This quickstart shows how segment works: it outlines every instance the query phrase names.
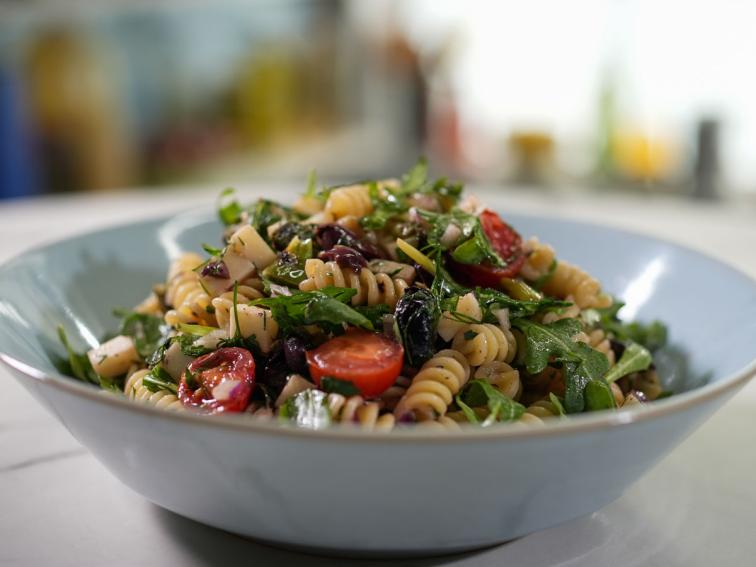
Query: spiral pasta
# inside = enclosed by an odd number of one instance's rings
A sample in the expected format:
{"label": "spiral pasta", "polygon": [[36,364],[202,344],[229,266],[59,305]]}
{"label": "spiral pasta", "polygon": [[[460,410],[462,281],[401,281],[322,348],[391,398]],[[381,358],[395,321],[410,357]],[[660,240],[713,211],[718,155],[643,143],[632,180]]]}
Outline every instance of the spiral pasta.
{"label": "spiral pasta", "polygon": [[463,354],[471,366],[479,366],[484,363],[495,361],[511,362],[516,352],[516,340],[510,330],[503,330],[495,325],[487,323],[466,325],[459,329],[453,338],[451,348]]}
{"label": "spiral pasta", "polygon": [[165,304],[172,308],[165,313],[165,321],[172,326],[176,326],[181,323],[195,323],[205,325],[214,325],[215,321],[210,297],[203,288],[200,282],[198,274],[194,271],[203,261],[201,257],[193,253],[185,253],[171,264],[168,274],[165,295]]}
{"label": "spiral pasta", "polygon": [[399,401],[394,411],[394,415],[400,417],[406,413],[411,412],[421,420],[433,419],[444,415],[453,398],[470,378],[470,369],[467,359],[458,351],[451,349],[444,349],[437,353],[421,367],[420,371],[414,376],[411,384],[404,395]]}
{"label": "spiral pasta", "polygon": [[473,292],[470,292],[460,297],[455,308],[455,314],[445,310],[438,322],[437,330],[438,334],[446,341],[452,340],[459,330],[465,327],[468,324],[462,319],[467,318],[476,321],[481,321],[483,315],[478,301]]}
{"label": "spiral pasta", "polygon": [[487,381],[508,397],[515,400],[519,399],[522,388],[518,370],[513,369],[508,363],[501,361],[493,361],[484,363],[474,372],[474,379],[482,379]]}
{"label": "spiral pasta", "polygon": [[418,424],[421,428],[432,430],[442,431],[446,432],[451,431],[460,431],[462,430],[460,422],[445,415],[432,420],[423,421]]}
{"label": "spiral pasta", "polygon": [[324,262],[318,259],[308,259],[305,263],[305,271],[307,278],[299,284],[299,289],[303,291],[311,291],[330,286],[356,289],[357,293],[351,299],[352,305],[368,305],[385,304],[393,308],[401,297],[408,286],[407,282],[399,278],[392,278],[386,274],[373,274],[368,268],[362,268],[359,275],[348,269],[341,268],[335,261]]}
{"label": "spiral pasta", "polygon": [[601,308],[610,306],[612,301],[609,295],[602,293],[599,282],[579,267],[561,260],[554,265],[556,259],[554,251],[551,246],[541,243],[535,238],[528,241],[525,246],[528,256],[521,270],[522,275],[527,279],[533,281],[546,278],[542,286],[542,291],[547,294],[563,298],[572,295],[576,304],[582,309],[589,308]]}
{"label": "spiral pasta", "polygon": [[357,423],[362,429],[388,431],[394,428],[395,418],[393,414],[388,414],[380,415],[380,404],[376,402],[366,401],[360,396],[356,395],[348,397],[335,393],[330,393],[327,398],[327,402],[331,417],[335,421],[343,423]]}
{"label": "spiral pasta", "polygon": [[347,215],[353,215],[359,218],[367,215],[371,213],[373,209],[368,186],[364,184],[358,184],[336,188],[329,195],[325,205],[325,212],[331,215],[333,219],[337,220]]}
{"label": "spiral pasta", "polygon": [[545,418],[559,416],[560,414],[558,408],[547,398],[535,402],[526,408],[525,414],[529,414],[542,419]]}
{"label": "spiral pasta", "polygon": [[176,395],[164,390],[159,390],[155,392],[150,391],[143,383],[143,379],[150,372],[147,368],[134,371],[130,374],[124,386],[124,392],[127,398],[146,402],[158,408],[167,409],[173,411],[181,411],[185,408],[178,399]]}
{"label": "spiral pasta", "polygon": [[394,384],[382,393],[380,397],[383,407],[389,410],[393,410],[396,406],[398,402],[402,397],[411,383],[411,379],[404,376],[399,376]]}

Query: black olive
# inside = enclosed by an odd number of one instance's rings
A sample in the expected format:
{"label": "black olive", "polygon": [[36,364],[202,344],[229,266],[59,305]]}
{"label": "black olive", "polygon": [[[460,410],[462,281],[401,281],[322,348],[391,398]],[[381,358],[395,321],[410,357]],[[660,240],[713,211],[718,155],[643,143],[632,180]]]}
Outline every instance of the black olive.
{"label": "black olive", "polygon": [[343,268],[349,269],[358,274],[361,272],[362,268],[367,266],[367,262],[364,256],[356,250],[350,247],[342,245],[334,245],[331,249],[320,252],[319,259],[326,261],[336,261],[339,266]]}
{"label": "black olive", "polygon": [[404,348],[406,361],[409,366],[416,368],[432,357],[436,350],[436,330],[440,313],[440,308],[437,299],[433,293],[427,289],[415,287],[409,287],[396,305],[394,316],[398,333],[401,338]]}
{"label": "black olive", "polygon": [[314,238],[317,245],[323,250],[329,250],[338,245],[346,246],[355,249],[367,259],[380,258],[384,256],[380,249],[374,244],[363,239],[359,239],[355,233],[337,224],[324,224],[317,227]]}
{"label": "black olive", "polygon": [[286,363],[291,370],[307,377],[308,367],[306,359],[306,352],[307,344],[301,337],[293,335],[286,338],[283,342],[283,352],[285,357]]}

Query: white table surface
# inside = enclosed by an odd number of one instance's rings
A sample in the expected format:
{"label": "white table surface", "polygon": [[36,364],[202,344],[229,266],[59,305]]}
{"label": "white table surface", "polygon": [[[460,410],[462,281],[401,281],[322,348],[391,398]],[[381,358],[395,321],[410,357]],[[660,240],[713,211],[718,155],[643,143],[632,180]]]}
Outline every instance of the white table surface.
{"label": "white table surface", "polygon": [[[205,565],[224,564],[334,566],[363,564],[356,560],[315,557],[264,546],[185,519],[156,507],[119,483],[2,369],[0,373],[0,565]],[[717,414],[614,503],[589,516],[489,549],[469,554],[400,562],[393,564],[469,566],[498,565],[528,566],[561,565],[727,566],[756,565],[756,383],[752,382]],[[512,210],[574,217],[632,229],[684,243],[717,256],[756,277],[756,207],[751,204],[709,206],[663,198],[563,194],[514,191],[507,196]],[[99,227],[200,205],[211,206],[217,191],[196,189],[29,200],[0,205],[0,262],[36,244]],[[278,187],[265,192],[283,200],[292,187]],[[371,560],[370,566],[390,563]]]}

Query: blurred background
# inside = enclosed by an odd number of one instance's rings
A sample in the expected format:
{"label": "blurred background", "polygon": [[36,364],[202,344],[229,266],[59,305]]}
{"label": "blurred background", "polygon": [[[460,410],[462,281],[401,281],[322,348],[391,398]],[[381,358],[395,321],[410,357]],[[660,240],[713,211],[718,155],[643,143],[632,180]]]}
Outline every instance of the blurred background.
{"label": "blurred background", "polygon": [[52,193],[195,184],[201,185],[270,180],[303,180],[313,166],[321,178],[335,182],[400,173],[424,153],[438,172],[464,179],[494,184],[611,191],[657,192],[698,197],[756,197],[756,79],[751,66],[756,55],[756,5],[749,0],[695,0],[450,1],[228,0],[6,1],[0,1],[0,198]]}

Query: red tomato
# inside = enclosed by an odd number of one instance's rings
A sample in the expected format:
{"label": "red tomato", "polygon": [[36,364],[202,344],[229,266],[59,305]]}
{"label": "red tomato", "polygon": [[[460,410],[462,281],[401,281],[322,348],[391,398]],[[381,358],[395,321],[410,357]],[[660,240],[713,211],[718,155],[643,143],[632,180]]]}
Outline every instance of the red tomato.
{"label": "red tomato", "polygon": [[522,241],[521,236],[496,213],[487,209],[481,213],[480,218],[481,225],[493,248],[499,256],[507,265],[504,268],[485,264],[462,264],[450,259],[449,263],[450,271],[459,281],[468,285],[497,288],[500,284],[501,278],[512,278],[518,273],[525,260],[521,245]]}
{"label": "red tomato", "polygon": [[311,375],[316,384],[320,385],[321,378],[328,376],[353,383],[365,397],[374,397],[379,395],[393,384],[403,365],[403,347],[398,343],[383,335],[362,330],[352,329],[343,335],[333,338],[315,349],[307,352],[306,355]]}
{"label": "red tomato", "polygon": [[[178,391],[178,397],[184,406],[198,408],[211,413],[240,412],[246,410],[255,382],[255,363],[252,355],[248,350],[236,347],[226,347],[202,356],[191,362],[182,376]],[[192,378],[187,380],[188,372]]]}

